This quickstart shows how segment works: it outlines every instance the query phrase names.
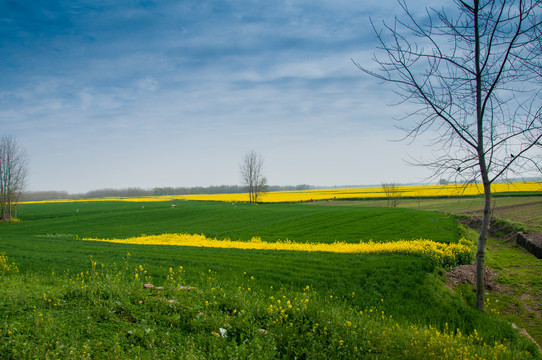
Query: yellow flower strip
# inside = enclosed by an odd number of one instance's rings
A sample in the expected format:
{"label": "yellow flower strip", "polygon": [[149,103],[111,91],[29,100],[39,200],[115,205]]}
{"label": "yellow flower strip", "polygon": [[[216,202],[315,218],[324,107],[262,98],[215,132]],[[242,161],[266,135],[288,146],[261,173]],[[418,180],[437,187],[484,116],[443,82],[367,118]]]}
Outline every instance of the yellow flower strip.
{"label": "yellow flower strip", "polygon": [[[267,203],[307,201],[311,200],[344,199],[360,198],[365,199],[386,197],[382,187],[362,187],[358,188],[350,188],[292,191],[271,192],[263,194],[260,200]],[[236,202],[247,202],[249,198],[247,193],[238,193],[236,194],[210,194],[188,195],[172,195],[141,197],[110,198],[65,200],[28,201],[24,203],[51,203],[72,202],[105,201],[149,202],[158,201],[185,200]],[[481,184],[452,184],[450,185],[419,185],[399,186],[400,197],[455,197],[479,195],[484,192]],[[492,185],[492,192],[496,193],[511,192],[542,192],[542,182],[529,182],[519,183],[496,183]]]}
{"label": "yellow flower strip", "polygon": [[108,239],[86,238],[82,240],[110,242],[126,244],[182,246],[253,250],[277,250],[339,253],[362,254],[406,253],[427,255],[442,265],[449,266],[454,265],[470,257],[472,243],[462,238],[459,243],[446,244],[424,239],[408,241],[404,240],[382,243],[373,242],[347,243],[343,242],[325,243],[299,243],[288,240],[284,241],[270,242],[261,241],[260,237],[254,237],[249,241],[234,241],[229,239],[221,240],[208,238],[203,235],[177,233],[179,234],[165,234],[157,235],[145,235],[123,239]]}

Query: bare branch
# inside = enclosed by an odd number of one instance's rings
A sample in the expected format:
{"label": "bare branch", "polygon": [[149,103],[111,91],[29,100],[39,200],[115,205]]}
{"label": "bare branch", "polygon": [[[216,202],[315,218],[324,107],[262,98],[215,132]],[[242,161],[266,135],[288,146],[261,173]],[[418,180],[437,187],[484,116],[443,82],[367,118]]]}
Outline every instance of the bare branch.
{"label": "bare branch", "polygon": [[477,256],[477,307],[483,310],[483,267],[485,246],[491,213],[491,184],[498,179],[523,170],[541,171],[542,144],[542,2],[538,0],[454,0],[456,7],[453,11],[426,9],[426,17],[417,18],[409,9],[405,0],[398,0],[405,17],[395,19],[391,26],[384,23],[380,30],[371,22],[379,43],[378,49],[382,55],[373,57],[380,70],[370,70],[353,61],[360,70],[384,82],[394,84],[402,101],[415,103],[419,107],[405,116],[413,119],[414,123],[405,127],[405,138],[416,139],[420,133],[432,133],[432,159],[412,163],[430,168],[437,174],[445,174],[461,179],[466,183],[479,181],[483,184],[485,201],[484,218],[480,231]]}
{"label": "bare branch", "polygon": [[28,161],[25,151],[19,145],[13,136],[3,136],[0,140],[0,205],[1,219],[5,221],[11,221],[15,216],[15,209],[18,204],[20,196],[24,188],[28,171]]}
{"label": "bare branch", "polygon": [[263,175],[263,157],[252,150],[248,152],[244,155],[241,163],[240,164],[240,172],[242,183],[249,195],[249,203],[257,203],[262,194],[266,191],[267,185],[267,180]]}

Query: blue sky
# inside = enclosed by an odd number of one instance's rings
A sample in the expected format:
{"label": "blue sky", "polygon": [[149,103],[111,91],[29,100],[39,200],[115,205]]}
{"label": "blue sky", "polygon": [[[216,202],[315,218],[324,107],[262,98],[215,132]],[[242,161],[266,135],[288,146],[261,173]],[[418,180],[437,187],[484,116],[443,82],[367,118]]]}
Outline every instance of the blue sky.
{"label": "blue sky", "polygon": [[367,76],[354,66],[352,59],[369,67],[377,43],[368,18],[391,21],[398,7],[394,0],[382,0],[377,2],[332,0],[328,1],[85,1],[34,1],[30,6],[20,1],[0,1],[0,134],[14,135],[31,158],[27,190],[59,190],[79,192],[108,187],[202,186],[240,183],[239,163],[244,153],[251,150],[261,153],[265,161],[265,174],[272,185],[308,184],[325,186],[379,184],[383,181],[416,182],[429,176],[425,169],[405,165],[405,158],[422,156],[427,150],[422,142],[392,142],[404,135],[395,128],[406,108],[387,106],[395,100],[392,88]]}

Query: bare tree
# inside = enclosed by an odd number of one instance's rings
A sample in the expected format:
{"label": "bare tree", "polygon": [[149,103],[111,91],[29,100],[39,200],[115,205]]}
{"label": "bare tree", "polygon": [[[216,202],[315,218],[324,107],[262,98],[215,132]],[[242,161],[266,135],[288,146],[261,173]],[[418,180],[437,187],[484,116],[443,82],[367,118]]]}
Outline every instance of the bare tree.
{"label": "bare tree", "polygon": [[267,185],[267,181],[263,174],[263,157],[252,150],[245,154],[240,165],[240,172],[243,185],[248,193],[250,203],[256,203],[262,194],[266,191]]}
{"label": "bare tree", "polygon": [[388,183],[382,182],[382,187],[387,200],[388,207],[397,207],[397,204],[400,197],[400,191],[399,186],[398,184],[394,182]]}
{"label": "bare tree", "polygon": [[19,201],[20,194],[24,188],[26,177],[28,170],[28,163],[26,153],[12,136],[3,136],[0,140],[0,197],[1,219],[5,221],[12,220],[16,215],[16,207]]}
{"label": "bare tree", "polygon": [[360,69],[376,78],[395,85],[403,101],[417,104],[415,111],[406,115],[415,121],[405,127],[407,137],[414,139],[423,132],[434,135],[433,149],[435,156],[430,160],[419,160],[417,164],[431,168],[436,175],[447,175],[463,182],[482,182],[484,191],[485,204],[476,257],[476,308],[484,310],[484,266],[486,242],[491,216],[491,184],[498,179],[531,171],[540,171],[540,147],[542,132],[541,86],[542,70],[541,0],[454,0],[455,8],[427,9],[421,17],[409,10],[405,0],[399,0],[404,16],[379,30],[373,25],[378,38],[380,55],[374,58],[379,69],[372,70],[355,63]]}

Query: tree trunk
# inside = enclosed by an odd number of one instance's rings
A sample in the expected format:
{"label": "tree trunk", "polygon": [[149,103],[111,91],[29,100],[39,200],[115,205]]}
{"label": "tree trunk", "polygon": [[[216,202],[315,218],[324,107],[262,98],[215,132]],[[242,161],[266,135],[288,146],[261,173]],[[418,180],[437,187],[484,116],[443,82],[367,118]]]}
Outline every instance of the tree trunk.
{"label": "tree trunk", "polygon": [[11,196],[13,196],[9,193],[8,192],[5,208],[4,210],[5,212],[4,220],[9,221],[13,220],[12,219],[12,209]]}
{"label": "tree trunk", "polygon": [[491,183],[489,179],[487,164],[485,159],[484,132],[484,118],[482,102],[482,83],[480,51],[479,10],[479,0],[474,0],[474,7],[475,37],[475,54],[476,82],[476,101],[477,133],[478,137],[477,146],[477,152],[480,171],[484,189],[484,210],[482,223],[478,240],[476,259],[476,308],[481,311],[484,311],[485,290],[484,278],[485,256],[485,251],[491,216]]}
{"label": "tree trunk", "polygon": [[481,311],[484,311],[485,288],[484,279],[485,253],[486,243],[488,235],[491,217],[491,185],[488,181],[484,181],[484,209],[483,218],[478,240],[476,259],[476,308]]}

